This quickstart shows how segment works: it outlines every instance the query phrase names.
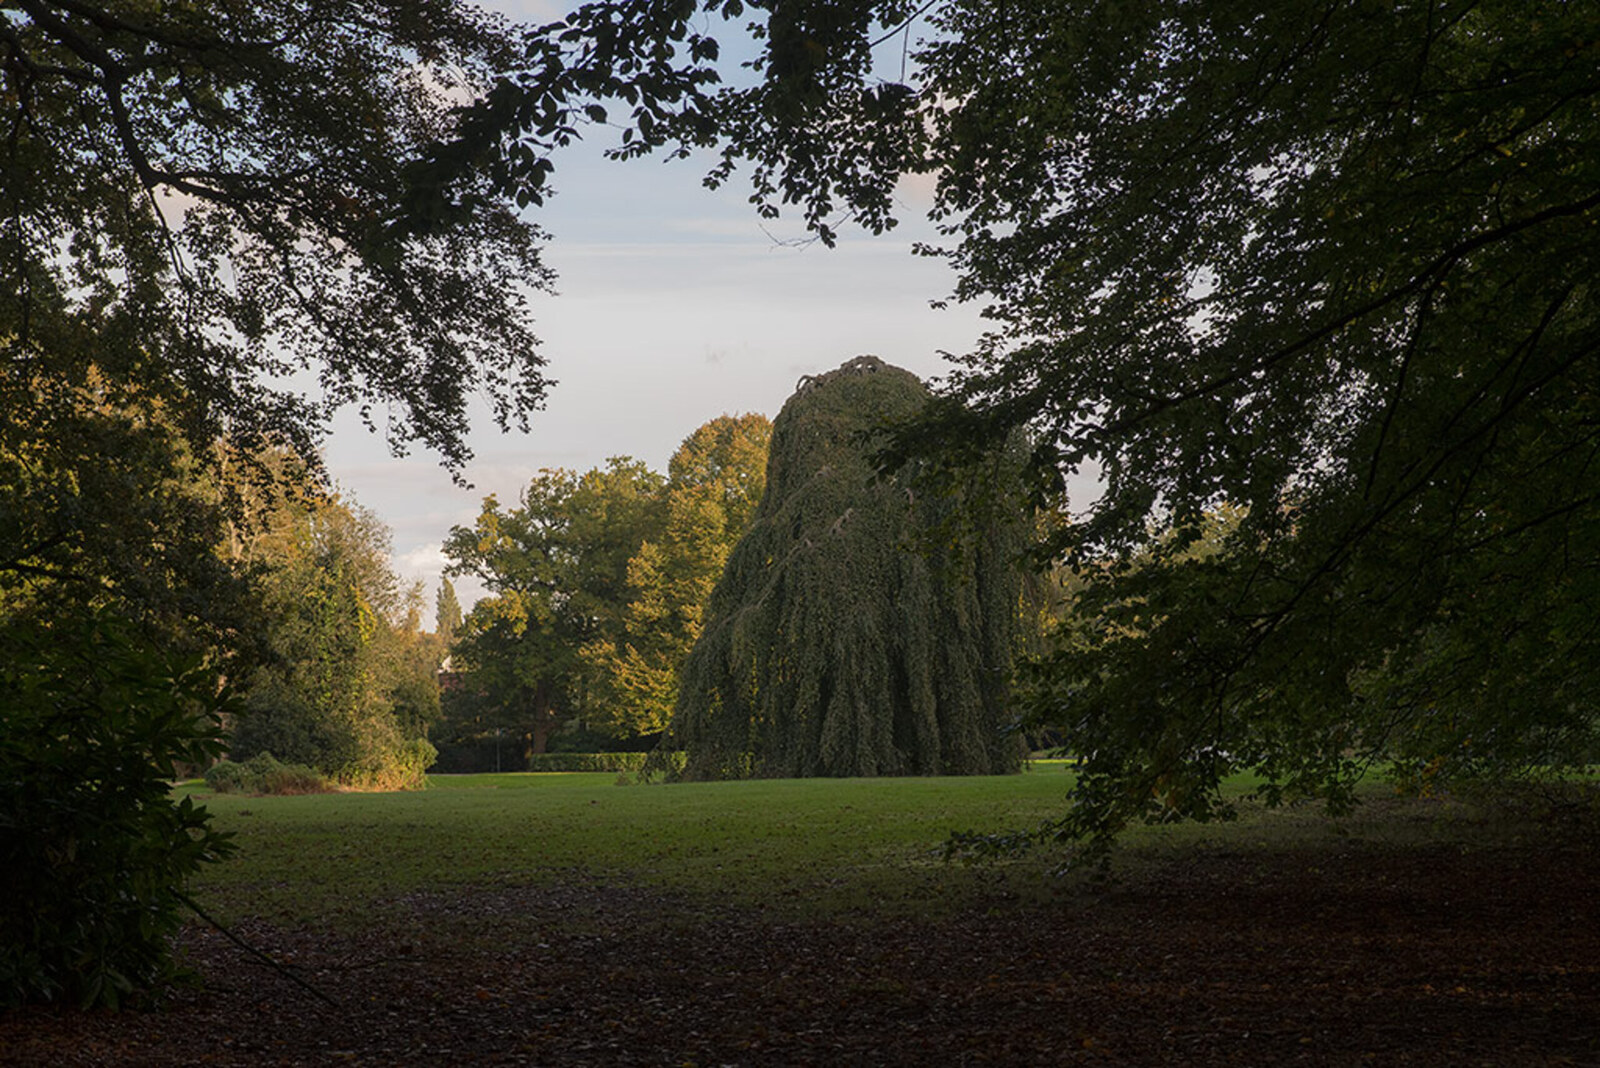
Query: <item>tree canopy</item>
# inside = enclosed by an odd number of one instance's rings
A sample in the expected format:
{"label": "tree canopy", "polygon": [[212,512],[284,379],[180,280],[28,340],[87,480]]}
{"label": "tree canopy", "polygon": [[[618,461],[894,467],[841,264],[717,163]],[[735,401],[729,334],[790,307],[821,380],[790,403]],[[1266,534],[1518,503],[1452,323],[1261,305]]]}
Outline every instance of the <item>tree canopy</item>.
{"label": "tree canopy", "polygon": [[448,578],[442,578],[436,594],[436,635],[446,648],[450,645],[462,621],[462,609],[453,585]]}
{"label": "tree canopy", "polygon": [[[1594,652],[1600,526],[1591,468],[1600,452],[1592,401],[1599,374],[1600,12],[1588,4],[1477,1],[1376,4],[1291,3],[936,5],[917,60],[916,111],[928,134],[904,168],[933,170],[961,297],[985,301],[998,326],[949,384],[946,403],[907,449],[1033,429],[1035,470],[1049,479],[1093,465],[1104,474],[1105,494],[1048,546],[1096,577],[1078,601],[1098,638],[1043,660],[1029,698],[1034,717],[1060,725],[1086,762],[1066,831],[1102,834],[1130,818],[1215,814],[1218,777],[1239,766],[1260,769],[1269,794],[1321,794],[1339,803],[1369,761],[1392,760],[1418,781],[1584,764],[1596,756]],[[1185,554],[1211,511],[1226,504],[1243,516],[1216,554]],[[1153,529],[1172,534],[1149,554]]]}
{"label": "tree canopy", "polygon": [[[225,431],[246,450],[281,437],[304,452],[331,407],[353,401],[398,444],[416,438],[461,464],[467,397],[483,389],[507,425],[539,406],[546,386],[522,300],[545,282],[534,228],[513,210],[541,201],[556,150],[587,123],[619,126],[618,155],[715,148],[714,185],[748,165],[758,212],[797,209],[825,242],[848,221],[877,231],[893,225],[899,179],[930,175],[945,257],[959,273],[953,297],[983,303],[995,329],[891,440],[889,453],[914,466],[968,463],[1027,432],[1035,503],[1061,514],[1067,476],[1099,471],[1105,492],[1069,522],[1043,524],[1039,555],[1078,570],[1073,638],[1039,661],[1024,703],[1086,759],[1065,833],[1105,835],[1131,818],[1214,815],[1222,774],[1257,767],[1270,797],[1312,793],[1340,802],[1367,761],[1389,760],[1415,784],[1580,764],[1596,754],[1597,435],[1600,11],[1563,0],[1250,0],[1149,6],[1080,0],[797,0],[780,4],[598,0],[547,26],[513,31],[451,0],[140,4],[15,0],[0,5],[0,399],[8,405],[0,468],[22,509],[0,531],[0,610],[24,614],[55,598],[87,648],[152,611],[202,646],[227,628],[199,605],[230,576],[185,564],[179,545],[204,540],[213,512],[185,507],[180,475]],[[713,30],[749,14],[759,50],[748,74],[721,82]],[[107,522],[83,523],[96,505],[160,529],[124,552]],[[83,447],[51,436],[75,420],[46,414],[55,396],[95,408]],[[607,548],[606,594],[625,590],[638,543]],[[162,492],[143,504],[111,487],[121,471]],[[622,594],[590,607],[620,627]],[[134,445],[98,471],[97,449]],[[892,76],[874,57],[899,42]]]}
{"label": "tree canopy", "polygon": [[763,493],[772,424],[764,415],[722,416],[701,426],[683,442],[670,460],[662,501],[665,513],[661,529],[646,539],[627,565],[628,599],[617,631],[589,643],[582,652],[596,679],[598,690],[591,721],[594,726],[622,735],[658,734],[666,727],[677,699],[679,670],[702,631],[704,610],[730,551],[749,526]]}
{"label": "tree canopy", "polygon": [[389,562],[389,533],[375,515],[360,506],[293,486],[277,485],[238,552],[241,560],[254,569],[260,589],[260,626],[265,659],[240,685],[245,697],[230,739],[230,759],[242,761],[266,752],[288,763],[308,765],[349,786],[395,788],[418,786],[435,753],[425,740],[427,727],[440,711],[435,673],[443,650],[419,634],[420,591],[403,592]]}
{"label": "tree canopy", "polygon": [[493,192],[488,177],[459,176],[446,196],[428,176],[432,150],[458,133],[458,107],[478,97],[517,53],[508,29],[454,0],[385,0],[381,2],[104,4],[20,0],[0,8],[0,243],[0,353],[30,375],[79,382],[92,364],[105,376],[184,396],[202,434],[225,427],[237,437],[271,431],[304,453],[331,408],[358,401],[370,423],[381,419],[395,445],[419,438],[456,465],[465,459],[466,398],[482,388],[504,423],[521,419],[542,400],[545,385],[524,305],[526,290],[544,285],[534,228],[514,215],[515,197]]}
{"label": "tree canopy", "polygon": [[[485,389],[503,424],[514,425],[542,400],[544,384],[523,297],[544,284],[534,228],[513,213],[518,200],[477,175],[458,176],[447,194],[428,176],[432,149],[457,133],[458,114],[517,53],[505,28],[449,0],[360,3],[144,3],[0,2],[0,572],[0,775],[6,794],[0,841],[19,924],[8,926],[0,969],[0,1001],[68,996],[112,1005],[166,974],[183,879],[225,851],[201,809],[169,793],[180,763],[205,763],[223,748],[222,727],[259,655],[286,652],[271,611],[315,607],[257,598],[233,548],[248,533],[251,484],[273,476],[267,457],[282,446],[305,458],[332,408],[353,402],[398,445],[420,439],[460,467],[468,396]],[[390,695],[413,727],[428,715],[430,676]],[[394,675],[419,681],[414,647],[386,650]],[[326,574],[302,571],[313,593]]]}
{"label": "tree canopy", "polygon": [[481,725],[513,729],[527,737],[532,752],[544,752],[552,730],[589,708],[591,683],[581,655],[585,645],[616,637],[627,602],[628,564],[645,540],[660,531],[662,477],[638,461],[621,457],[582,475],[561,469],[541,471],[524,490],[519,505],[505,509],[494,496],[487,497],[473,528],[454,527],[445,545],[450,575],[472,574],[490,591],[466,614],[451,652],[467,688],[483,698],[488,710]]}
{"label": "tree canopy", "polygon": [[955,497],[923,493],[910,478],[876,479],[873,436],[890,420],[908,418],[929,400],[928,390],[914,374],[862,356],[829,373],[805,379],[774,422],[765,491],[749,530],[734,548],[710,598],[703,632],[683,668],[671,734],[688,753],[687,775],[698,777],[996,773],[1019,767],[1021,736],[1005,731],[1012,656],[1021,649],[1028,620],[1019,563],[1027,519],[993,514],[971,537],[945,537],[964,502]]}
{"label": "tree canopy", "polygon": [[[1035,716],[1061,724],[1087,761],[1066,830],[1101,834],[1127,818],[1215,813],[1217,777],[1238,766],[1262,771],[1269,796],[1319,794],[1341,804],[1357,774],[1379,759],[1423,780],[1584,764],[1596,755],[1593,628],[1600,527],[1589,469],[1600,453],[1590,399],[1598,379],[1597,226],[1600,222],[1600,12],[1583,3],[1201,4],[1170,10],[1045,6],[1003,13],[956,6],[940,19],[952,37],[926,49],[927,91],[962,104],[934,120],[941,210],[959,233],[960,293],[987,298],[1000,325],[952,385],[968,426],[1034,428],[1039,469],[1101,467],[1106,495],[1054,545],[1084,569],[1106,569],[1080,600],[1100,639],[1043,661],[1031,701]],[[1243,510],[1219,554],[1184,555],[1220,505]],[[1150,565],[1136,560],[1154,525],[1175,532]]]}
{"label": "tree canopy", "polygon": [[703,608],[729,551],[750,522],[763,486],[771,424],[763,415],[721,416],[696,429],[673,455],[666,477],[635,460],[620,457],[581,475],[565,470],[544,470],[529,483],[516,507],[507,508],[490,496],[473,528],[455,527],[445,545],[451,574],[473,574],[490,590],[457,627],[451,661],[461,684],[448,694],[447,727],[459,741],[496,728],[524,736],[532,752],[542,752],[555,733],[632,745],[663,731],[675,700],[681,663],[701,630]]}

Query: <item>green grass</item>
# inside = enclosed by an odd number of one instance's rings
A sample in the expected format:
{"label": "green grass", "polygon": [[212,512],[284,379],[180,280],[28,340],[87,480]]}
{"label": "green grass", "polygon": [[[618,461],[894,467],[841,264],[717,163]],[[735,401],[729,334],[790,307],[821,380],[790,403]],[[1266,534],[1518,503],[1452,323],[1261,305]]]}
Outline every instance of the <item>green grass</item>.
{"label": "green grass", "polygon": [[[951,830],[1028,828],[1061,811],[1071,772],[1061,765],[1042,764],[1019,776],[945,778],[770,780],[647,786],[621,784],[614,773],[512,774],[434,777],[427,792],[349,793],[280,797],[204,796],[220,828],[236,832],[241,855],[206,872],[195,885],[202,899],[226,919],[254,916],[282,923],[340,925],[375,918],[401,894],[466,886],[577,881],[653,888],[705,902],[756,906],[800,915],[857,911],[935,913],[992,898],[1049,898],[1064,893],[1060,852],[1040,851],[1022,860],[972,867],[940,861],[939,849]],[[1137,866],[1193,849],[1281,849],[1328,842],[1331,835],[1362,838],[1437,834],[1445,812],[1436,806],[1397,819],[1392,806],[1378,805],[1336,825],[1307,810],[1247,811],[1234,824],[1136,829],[1128,838],[1123,862]],[[1384,788],[1375,784],[1368,795],[1381,800]]]}
{"label": "green grass", "polygon": [[1026,826],[1060,810],[1071,779],[1058,767],[1015,776],[837,780],[769,780],[648,786],[620,785],[612,773],[514,774],[434,777],[429,790],[409,793],[347,793],[281,797],[201,796],[221,828],[236,832],[240,855],[206,872],[196,885],[202,897],[227,916],[254,915],[296,921],[361,913],[407,891],[472,884],[580,879],[645,886],[741,903],[794,904],[797,908],[922,907],[969,893],[982,878],[934,857],[947,834],[956,829]]}

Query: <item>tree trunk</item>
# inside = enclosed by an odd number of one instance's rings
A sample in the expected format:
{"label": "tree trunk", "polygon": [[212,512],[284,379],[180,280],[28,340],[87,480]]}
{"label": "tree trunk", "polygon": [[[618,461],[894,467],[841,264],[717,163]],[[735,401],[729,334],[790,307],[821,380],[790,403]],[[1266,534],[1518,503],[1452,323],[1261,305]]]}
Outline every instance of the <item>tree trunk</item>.
{"label": "tree trunk", "polygon": [[552,707],[553,703],[548,685],[542,682],[535,689],[532,737],[532,754],[544,754],[547,750],[548,738],[555,724],[555,716]]}

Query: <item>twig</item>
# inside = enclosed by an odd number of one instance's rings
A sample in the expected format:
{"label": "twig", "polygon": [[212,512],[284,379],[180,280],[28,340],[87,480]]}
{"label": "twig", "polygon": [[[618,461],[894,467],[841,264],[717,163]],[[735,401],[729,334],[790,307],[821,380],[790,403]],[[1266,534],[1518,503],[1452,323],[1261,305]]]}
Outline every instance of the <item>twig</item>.
{"label": "twig", "polygon": [[236,934],[209,915],[189,896],[179,891],[174,891],[175,896],[205,922],[209,924],[237,946],[331,1007],[338,1008],[338,1003],[324,992],[292,972],[264,952],[249,944]]}

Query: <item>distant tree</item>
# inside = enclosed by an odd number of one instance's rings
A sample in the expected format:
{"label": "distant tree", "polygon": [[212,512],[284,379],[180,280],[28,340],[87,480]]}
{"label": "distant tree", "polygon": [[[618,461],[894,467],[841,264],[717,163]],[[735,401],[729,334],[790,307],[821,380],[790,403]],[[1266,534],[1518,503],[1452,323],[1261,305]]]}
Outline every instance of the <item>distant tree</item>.
{"label": "distant tree", "polygon": [[286,762],[311,765],[333,777],[356,785],[415,786],[432,756],[424,739],[427,723],[437,714],[436,654],[422,646],[414,620],[420,609],[415,597],[408,607],[388,562],[388,532],[371,512],[315,494],[284,494],[246,549],[246,559],[261,568],[270,659],[251,676],[245,689],[245,703],[233,733],[232,756],[243,760],[265,751]]}
{"label": "distant tree", "polygon": [[[803,384],[774,422],[767,485],[751,527],[733,551],[710,599],[705,628],[683,669],[672,731],[688,754],[688,775],[704,777],[749,774],[784,776],[994,773],[1018,769],[1021,737],[1009,731],[1008,694],[1012,665],[1038,615],[1029,602],[1018,559],[1030,531],[1025,512],[966,514],[962,497],[929,493],[905,477],[876,479],[873,432],[916,413],[931,397],[927,388],[910,373],[865,356]],[[1005,456],[989,474],[1005,478]]]}
{"label": "distant tree", "polygon": [[442,714],[439,673],[449,649],[438,635],[421,630],[424,587],[420,581],[411,585],[403,594],[403,617],[379,631],[377,670],[401,734],[408,739],[426,739]]}
{"label": "distant tree", "polygon": [[436,597],[436,634],[447,650],[452,642],[462,622],[462,610],[453,585],[448,578],[441,578]]}
{"label": "distant tree", "polygon": [[527,738],[531,752],[543,752],[558,725],[590,710],[591,675],[580,653],[585,645],[617,634],[628,601],[627,566],[647,538],[658,535],[661,521],[661,477],[636,460],[614,457],[606,467],[579,475],[563,470],[544,470],[524,489],[519,507],[506,509],[489,496],[473,528],[454,527],[444,546],[451,574],[474,574],[490,592],[465,617],[453,651],[462,686],[482,698],[471,703],[484,725],[512,729]]}
{"label": "distant tree", "polygon": [[660,535],[644,542],[627,566],[628,600],[618,632],[586,644],[582,654],[594,672],[597,691],[588,720],[591,728],[629,737],[657,733],[666,727],[677,699],[679,669],[702,631],[704,609],[728,555],[753,518],[764,488],[771,423],[765,416],[722,416],[697,429],[671,457],[664,494],[665,523]]}

